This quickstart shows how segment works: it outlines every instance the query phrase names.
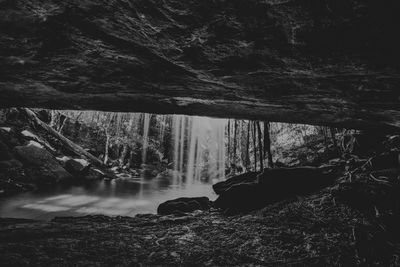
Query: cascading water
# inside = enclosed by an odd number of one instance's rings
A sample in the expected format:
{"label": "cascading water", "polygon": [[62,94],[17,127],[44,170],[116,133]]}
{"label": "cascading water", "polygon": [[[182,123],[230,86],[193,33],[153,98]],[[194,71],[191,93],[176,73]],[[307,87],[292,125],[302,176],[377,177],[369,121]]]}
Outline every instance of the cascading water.
{"label": "cascading water", "polygon": [[226,120],[220,119],[215,119],[203,117],[193,117],[178,115],[173,116],[174,142],[174,170],[175,175],[185,176],[188,185],[203,178],[213,179],[223,177],[225,169],[225,130]]}
{"label": "cascading water", "polygon": [[142,164],[145,164],[146,162],[147,157],[148,139],[149,131],[150,127],[150,123],[151,115],[146,113],[144,114],[143,115],[143,140],[142,159]]}
{"label": "cascading water", "polygon": [[184,136],[183,134],[184,130],[184,116],[180,115],[174,115],[172,119],[173,119],[172,130],[173,128],[174,135],[173,133],[174,143],[173,163],[174,169],[174,177],[178,176],[179,175],[177,174],[182,173],[181,161],[183,166],[183,158]]}
{"label": "cascading water", "polygon": [[[67,113],[71,117],[85,121],[89,121],[93,124],[101,125],[106,131],[115,136],[114,141],[124,142],[131,146],[132,150],[136,146],[134,140],[140,140],[142,144],[141,159],[142,157],[142,164],[151,163],[148,157],[150,140],[158,144],[153,152],[158,153],[161,161],[164,158],[169,158],[173,163],[174,177],[181,179],[183,176],[188,184],[205,178],[210,179],[219,178],[224,176],[225,164],[225,127],[228,120],[194,116],[176,115],[155,115],[143,113],[109,113],[93,111],[91,112],[81,112],[71,111]],[[170,136],[172,143],[171,142],[172,153],[163,145],[168,146],[169,143],[165,136]],[[149,131],[155,127],[158,129],[158,134],[154,135]],[[181,180],[175,181],[180,184]],[[172,121],[172,125],[167,123]]]}
{"label": "cascading water", "polygon": [[160,115],[160,125],[159,134],[159,138],[158,138],[160,143],[162,144],[164,141],[165,134],[167,126],[167,120],[168,116],[166,115]]}

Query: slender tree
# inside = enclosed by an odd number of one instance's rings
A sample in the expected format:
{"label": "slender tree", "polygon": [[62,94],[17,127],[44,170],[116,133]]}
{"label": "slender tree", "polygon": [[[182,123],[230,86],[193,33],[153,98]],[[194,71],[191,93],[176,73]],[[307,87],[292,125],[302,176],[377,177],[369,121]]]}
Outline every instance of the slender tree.
{"label": "slender tree", "polygon": [[250,148],[250,127],[251,125],[249,121],[248,120],[247,127],[247,132],[246,149],[246,156],[245,158],[246,170],[248,170],[250,166],[250,156],[249,152]]}
{"label": "slender tree", "polygon": [[260,158],[259,156],[260,162],[260,169],[262,172],[264,168],[263,159],[263,150],[262,139],[262,135],[261,131],[260,122],[258,121],[256,122],[258,134],[259,152]]}
{"label": "slender tree", "polygon": [[121,167],[124,166],[126,157],[127,157],[129,150],[128,142],[126,139],[122,145],[122,148],[119,159],[119,164]]}
{"label": "slender tree", "polygon": [[335,151],[338,147],[336,139],[336,130],[332,127],[328,128],[330,129],[330,132],[333,143],[333,144]]}
{"label": "slender tree", "polygon": [[229,167],[230,165],[230,119],[228,119],[228,145],[227,152],[228,158],[227,156]]}
{"label": "slender tree", "polygon": [[256,123],[254,120],[253,125],[253,145],[254,161],[254,171],[257,171],[257,157],[256,140]]}
{"label": "slender tree", "polygon": [[108,131],[108,127],[105,131],[106,136],[106,140],[105,149],[104,159],[103,163],[106,164],[107,164],[109,157],[109,153],[110,139],[111,137],[109,132]]}
{"label": "slender tree", "polygon": [[235,118],[234,123],[234,132],[233,139],[234,137],[233,142],[233,164],[236,166],[237,161],[236,163],[237,147],[237,121]]}
{"label": "slender tree", "polygon": [[273,162],[271,150],[271,145],[270,130],[270,126],[269,122],[265,121],[264,122],[264,155],[267,154],[268,162],[268,167],[273,168]]}

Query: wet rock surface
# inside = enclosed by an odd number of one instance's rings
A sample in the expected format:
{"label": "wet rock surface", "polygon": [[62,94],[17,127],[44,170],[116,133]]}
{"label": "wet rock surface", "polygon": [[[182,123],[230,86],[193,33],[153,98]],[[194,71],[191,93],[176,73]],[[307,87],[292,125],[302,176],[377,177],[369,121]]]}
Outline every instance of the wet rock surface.
{"label": "wet rock surface", "polygon": [[0,70],[2,74],[0,81],[0,107],[20,106],[98,110],[173,113],[259,119],[277,121],[325,124],[370,128],[400,127],[399,92],[400,79],[399,70],[400,54],[398,48],[400,44],[396,35],[399,18],[396,13],[400,8],[398,1],[333,0],[304,2],[298,0],[276,1],[239,0],[231,1],[220,0],[214,1],[192,0],[183,2],[175,0],[160,1],[86,0],[22,0],[10,1],[2,0],[0,18],[1,33]]}

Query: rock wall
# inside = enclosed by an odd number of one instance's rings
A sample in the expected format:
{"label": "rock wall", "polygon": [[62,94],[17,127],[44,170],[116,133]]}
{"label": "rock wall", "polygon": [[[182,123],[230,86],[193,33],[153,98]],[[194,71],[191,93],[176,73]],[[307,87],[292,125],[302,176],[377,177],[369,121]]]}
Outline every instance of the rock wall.
{"label": "rock wall", "polygon": [[400,128],[400,107],[399,42],[396,35],[399,18],[400,3],[395,0],[382,1],[342,0],[190,0],[186,1],[162,0],[0,0],[0,107],[16,106],[121,111],[137,111],[157,113],[181,113],[213,116],[258,119],[298,123],[325,124],[357,128]]}

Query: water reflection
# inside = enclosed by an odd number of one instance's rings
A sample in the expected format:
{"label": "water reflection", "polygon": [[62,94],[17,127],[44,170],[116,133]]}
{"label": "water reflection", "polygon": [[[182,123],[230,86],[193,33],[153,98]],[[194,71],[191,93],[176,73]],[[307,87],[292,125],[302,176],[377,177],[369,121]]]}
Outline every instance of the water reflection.
{"label": "water reflection", "polygon": [[57,216],[80,216],[92,214],[102,214],[112,216],[133,216],[139,213],[155,213],[157,207],[161,202],[178,197],[207,196],[211,199],[215,199],[215,194],[212,192],[211,183],[203,183],[199,181],[189,186],[182,181],[178,182],[171,177],[158,177],[153,179],[139,178],[120,178],[110,181],[99,181],[88,184],[76,186],[59,186],[55,188],[34,192],[24,193],[7,198],[0,199],[0,217],[26,218],[47,220]]}

